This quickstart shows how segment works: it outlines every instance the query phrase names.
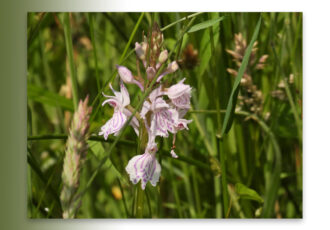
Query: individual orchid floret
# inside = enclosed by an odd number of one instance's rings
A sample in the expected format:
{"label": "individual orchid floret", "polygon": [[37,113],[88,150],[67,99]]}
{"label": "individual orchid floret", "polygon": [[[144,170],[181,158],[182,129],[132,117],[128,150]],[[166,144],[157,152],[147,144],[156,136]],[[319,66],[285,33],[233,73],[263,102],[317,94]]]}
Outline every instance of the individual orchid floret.
{"label": "individual orchid floret", "polygon": [[119,75],[123,82],[129,84],[136,84],[143,92],[144,90],[144,88],[141,82],[137,81],[134,77],[132,73],[129,69],[124,66],[122,66],[116,65],[116,66],[118,70]]}
{"label": "individual orchid floret", "polygon": [[177,70],[178,70],[179,67],[176,61],[174,61],[170,63],[164,72],[160,75],[159,76],[157,79],[157,82],[161,82],[160,81],[165,75],[175,72]]}
{"label": "individual orchid floret", "polygon": [[125,168],[130,177],[130,179],[133,184],[137,184],[140,180],[141,182],[141,188],[144,190],[148,181],[150,181],[150,182],[152,186],[156,186],[156,185],[159,180],[160,175],[161,171],[161,167],[157,160],[155,156],[155,154],[158,150],[157,145],[152,137],[149,136],[149,140],[152,139],[152,141],[149,141],[144,154],[135,156],[128,162],[128,164]]}
{"label": "individual orchid floret", "polygon": [[[103,102],[102,105],[108,104],[113,107],[114,107],[114,112],[112,118],[106,122],[106,124],[101,127],[101,131],[98,134],[104,136],[105,141],[107,139],[110,134],[114,134],[115,136],[119,134],[119,132],[124,125],[127,120],[127,119],[131,114],[131,112],[127,109],[125,107],[130,104],[130,100],[128,91],[127,90],[122,81],[121,81],[120,85],[121,91],[119,92],[115,91],[110,84],[110,87],[113,92],[115,96],[110,96],[103,94],[104,96],[108,98],[108,99]],[[138,122],[135,116],[133,118],[130,124],[132,125],[136,133],[138,134]]]}
{"label": "individual orchid floret", "polygon": [[176,130],[175,131],[176,120],[173,118],[176,117],[177,111],[173,109],[164,108],[159,110],[152,113],[151,118],[151,123],[150,128],[153,133],[157,136],[168,137],[168,131],[175,134]]}
{"label": "individual orchid floret", "polygon": [[156,136],[168,137],[168,131],[174,134],[179,115],[176,109],[171,108],[161,96],[163,95],[162,87],[160,86],[151,92],[149,96],[149,100],[146,100],[144,103],[140,114],[143,119],[146,119],[146,114],[150,111],[151,113],[150,120],[145,126],[149,127],[149,123],[150,121],[150,129],[152,133]]}
{"label": "individual orchid floret", "polygon": [[182,83],[186,80],[184,79],[178,83],[165,90],[165,94],[170,98],[173,104],[177,107],[181,109],[189,109],[190,107],[191,89],[192,88],[188,85]]}
{"label": "individual orchid floret", "polygon": [[175,131],[177,132],[181,130],[185,129],[189,130],[188,125],[188,124],[192,122],[192,120],[188,120],[180,118],[176,121],[175,127]]}

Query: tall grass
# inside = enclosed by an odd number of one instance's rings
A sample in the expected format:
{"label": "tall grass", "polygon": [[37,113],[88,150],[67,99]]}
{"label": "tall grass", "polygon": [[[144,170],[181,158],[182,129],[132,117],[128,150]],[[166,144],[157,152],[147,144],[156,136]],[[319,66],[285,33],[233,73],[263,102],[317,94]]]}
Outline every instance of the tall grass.
{"label": "tall grass", "polygon": [[[89,96],[93,110],[90,120],[89,148],[80,176],[80,183],[78,192],[81,196],[81,205],[75,218],[130,218],[138,216],[149,218],[302,218],[302,13],[85,13],[28,13],[28,20],[28,147],[28,218],[62,218],[60,195],[62,187],[61,174],[68,130],[73,112],[79,99]],[[166,83],[174,82],[185,77],[187,83],[193,87],[192,107],[187,116],[193,120],[188,130],[178,134],[176,144],[177,159],[170,159],[171,142],[167,140],[161,141],[157,155],[162,167],[162,174],[157,187],[147,186],[145,191],[136,196],[136,189],[129,180],[125,168],[130,158],[136,154],[138,142],[132,128],[126,128],[118,137],[111,137],[106,141],[97,135],[101,126],[111,117],[113,110],[109,108],[100,109],[103,98],[101,93],[111,94],[107,86],[110,81],[118,89],[116,64],[126,65],[136,75],[137,71],[134,43],[142,41],[142,33],[147,34],[154,20],[159,24],[164,35],[166,48],[170,51],[170,55],[180,63],[180,71],[166,77]],[[240,105],[241,96],[251,97],[250,93],[244,96],[244,85],[239,84],[244,72],[250,75],[256,88],[262,92],[263,106],[260,113],[253,112]],[[258,49],[250,58],[246,50],[240,72],[232,56],[225,50],[235,50],[235,35],[239,32],[245,40],[247,45],[258,41]],[[151,89],[142,94],[136,88],[128,85],[132,105],[138,109]],[[247,63],[254,56],[259,59],[264,54],[269,55],[262,70]],[[228,71],[228,67],[239,72],[235,79]],[[144,205],[138,210],[137,205]]]}

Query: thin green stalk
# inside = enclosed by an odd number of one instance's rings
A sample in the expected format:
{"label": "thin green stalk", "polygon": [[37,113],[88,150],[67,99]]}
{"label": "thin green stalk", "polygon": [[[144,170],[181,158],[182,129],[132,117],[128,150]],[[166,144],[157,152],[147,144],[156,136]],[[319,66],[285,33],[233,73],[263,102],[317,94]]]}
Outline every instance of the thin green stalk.
{"label": "thin green stalk", "polygon": [[147,203],[149,213],[148,217],[151,218],[152,218],[152,214],[151,205],[149,194],[149,190],[146,188],[145,192]]}
{"label": "thin green stalk", "polygon": [[[135,186],[136,187],[135,200],[134,208],[133,217],[138,218],[143,218],[144,198],[144,192],[141,187],[141,185],[142,181]],[[140,122],[139,140],[137,148],[137,154],[143,154],[147,145],[148,139],[148,133],[146,128],[143,122]]]}
{"label": "thin green stalk", "polygon": [[136,187],[135,200],[134,211],[133,216],[136,218],[143,218],[143,208],[144,196],[144,192],[141,187],[141,182],[134,187]]}
{"label": "thin green stalk", "polygon": [[[42,135],[28,136],[27,139],[28,141],[49,140],[65,140],[69,137],[68,136],[67,134],[45,134],[47,135]],[[112,142],[114,141],[114,137],[108,137],[108,140],[105,140],[103,137],[99,136],[90,136],[88,139],[88,140],[104,142]],[[134,141],[126,140],[120,140],[119,143],[131,145],[135,145],[136,144]]]}
{"label": "thin green stalk", "polygon": [[[192,158],[190,158],[186,156],[180,154],[176,154],[178,155],[178,159],[177,157],[176,160],[188,163],[189,164],[193,165],[202,169],[209,170],[207,171],[212,171],[210,167],[206,164]],[[162,157],[164,156],[169,158],[173,158],[172,157],[169,153],[169,151],[163,151],[159,150]]]}
{"label": "thin green stalk", "polygon": [[57,203],[59,207],[61,207],[61,203],[59,197],[57,193],[52,187],[51,185],[47,185],[48,183],[44,175],[38,166],[35,159],[33,158],[33,154],[32,154],[30,149],[28,147],[28,152],[27,159],[28,163],[33,171],[35,172],[44,184],[46,187],[46,188],[50,193],[53,197],[54,199]]}
{"label": "thin green stalk", "polygon": [[214,193],[216,201],[215,208],[215,217],[219,219],[222,218],[222,213],[223,213],[222,209],[221,198],[221,185],[219,177],[215,177],[213,178],[214,184]]}
{"label": "thin green stalk", "polygon": [[95,41],[94,30],[94,17],[92,13],[88,13],[88,16],[90,28],[91,39],[92,41],[93,51],[95,67],[95,73],[97,84],[97,88],[99,92],[100,90],[101,85],[100,80],[98,67],[97,50]]}
{"label": "thin green stalk", "polygon": [[47,12],[43,12],[43,14],[42,12],[35,27],[30,29],[28,33],[28,37],[27,46],[30,47],[30,46],[37,35],[42,25],[42,24],[49,15],[51,13]]}
{"label": "thin green stalk", "polygon": [[223,140],[221,137],[219,140],[219,150],[220,156],[221,174],[222,195],[223,207],[223,213],[226,214],[228,210],[228,196],[227,183],[226,164],[226,156],[223,147]]}
{"label": "thin green stalk", "polygon": [[283,70],[280,65],[275,48],[273,45],[272,47],[275,59],[281,72],[282,79],[285,87],[285,91],[287,96],[293,113],[297,128],[299,142],[301,145],[302,141],[302,134],[301,125],[301,121],[298,114],[294,101],[286,79],[285,78],[285,74]]}
{"label": "thin green stalk", "polygon": [[[44,72],[46,79],[46,84],[50,92],[57,93],[57,92],[53,76],[52,75],[51,70],[49,64],[47,55],[45,51],[45,46],[44,44],[45,42],[40,32],[39,34],[40,54],[41,56]],[[60,106],[55,107],[57,108],[50,108],[52,112],[53,111],[54,111],[56,115],[56,120],[55,124],[60,124],[60,120],[61,122],[63,119],[63,114],[62,110]],[[59,125],[55,125],[55,130],[56,132],[60,132],[63,131]]]}
{"label": "thin green stalk", "polygon": [[174,178],[172,162],[172,160],[171,158],[168,162],[170,167],[169,173],[170,175],[170,179],[172,186],[172,190],[174,194],[174,197],[176,205],[179,218],[183,218],[183,213],[179,195],[176,180]]}
{"label": "thin green stalk", "polygon": [[[41,207],[41,205],[44,199],[49,186],[50,186],[56,171],[57,171],[56,167],[52,172],[47,182],[47,183],[44,188],[40,196],[40,199],[39,199],[36,211],[40,209]],[[36,216],[36,215],[37,214],[33,215]]]}
{"label": "thin green stalk", "polygon": [[123,202],[126,215],[127,218],[131,217],[130,216],[128,209],[126,200],[123,187],[122,186],[119,178],[117,176],[117,181],[120,188],[120,190],[122,194],[122,198]]}
{"label": "thin green stalk", "polygon": [[[189,165],[182,163],[181,164],[182,169],[183,167],[183,172],[186,176],[183,180],[185,189],[185,193],[187,198],[188,203],[190,204],[189,207],[190,218],[196,218],[196,213],[194,207],[194,203],[191,186],[190,183],[190,169],[193,169],[194,171],[194,168],[189,166]],[[195,180],[196,180],[196,178],[192,176],[192,179]]]}
{"label": "thin green stalk", "polygon": [[74,109],[77,110],[79,100],[78,91],[78,85],[77,78],[74,61],[73,52],[72,38],[71,31],[71,27],[70,22],[69,13],[64,13],[63,20],[64,31],[66,48],[70,69],[70,74],[72,87],[72,91],[73,99]]}
{"label": "thin green stalk", "polygon": [[[225,153],[223,147],[223,139],[220,135],[221,131],[221,114],[220,107],[221,109],[220,102],[220,96],[218,95],[214,95],[217,113],[217,131],[216,138],[218,142],[217,151],[219,157],[220,155],[221,174],[221,191],[222,197],[223,211],[224,217],[227,212],[228,208],[228,196],[226,170],[226,162],[225,164],[226,158]],[[213,29],[212,25],[209,29],[210,36],[211,42],[211,53],[213,57],[215,53],[215,48],[213,30]],[[214,91],[215,93],[218,88],[219,90],[219,79],[220,78],[216,77],[214,79],[214,87],[215,87]],[[217,66],[218,66],[215,62],[216,58],[212,58],[212,63],[215,69],[216,76],[218,76],[219,72]],[[218,198],[216,194],[216,199],[219,199],[219,196]],[[209,14],[209,19],[211,19]],[[217,200],[218,204],[220,202]],[[216,191],[217,195],[218,191]]]}
{"label": "thin green stalk", "polygon": [[127,41],[129,40],[125,33],[122,31],[121,26],[121,25],[114,20],[111,15],[112,14],[109,14],[105,12],[101,13],[109,20],[113,27],[117,30],[119,34],[122,38],[123,39],[125,40],[123,41]]}
{"label": "thin green stalk", "polygon": [[197,179],[197,175],[196,168],[191,168],[193,181],[193,187],[195,199],[196,208],[197,212],[197,215],[200,219],[202,211],[200,197],[199,188]]}
{"label": "thin green stalk", "polygon": [[203,14],[203,12],[197,12],[199,13],[195,13],[182,18],[162,28],[161,29],[162,33],[165,29],[166,30],[171,27],[177,24],[178,23],[186,20],[197,16],[201,14]]}
{"label": "thin green stalk", "polygon": [[204,143],[207,149],[209,154],[213,156],[215,155],[214,151],[211,145],[211,144],[206,137],[206,133],[203,128],[197,116],[193,113],[191,114],[193,115],[191,115],[197,128]]}

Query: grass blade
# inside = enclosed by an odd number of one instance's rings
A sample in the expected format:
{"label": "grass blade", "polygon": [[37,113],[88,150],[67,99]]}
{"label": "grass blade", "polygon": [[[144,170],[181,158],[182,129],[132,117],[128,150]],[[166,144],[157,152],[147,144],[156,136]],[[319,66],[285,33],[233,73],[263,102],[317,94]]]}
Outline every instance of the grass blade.
{"label": "grass blade", "polygon": [[251,54],[253,45],[257,38],[259,32],[261,21],[261,16],[255,28],[254,33],[248,47],[246,51],[241,65],[239,69],[238,74],[236,77],[232,91],[229,100],[227,107],[225,116],[222,128],[221,135],[222,136],[230,130],[233,121],[233,117],[235,109],[237,98],[239,91],[240,82],[242,78],[246,68],[249,61],[249,58]]}
{"label": "grass blade", "polygon": [[70,69],[70,74],[72,86],[72,90],[74,109],[76,110],[78,106],[78,102],[79,98],[78,93],[78,85],[77,78],[74,61],[73,52],[72,38],[71,31],[71,27],[70,22],[69,13],[64,13],[63,17],[63,21],[65,40],[66,48]]}
{"label": "grass blade", "polygon": [[73,111],[73,105],[72,101],[64,97],[57,94],[44,89],[44,88],[39,87],[32,84],[28,84],[27,87],[27,91],[29,100],[35,101],[39,102],[43,104],[46,104],[58,107],[58,106],[64,109],[66,109],[70,111]]}
{"label": "grass blade", "polygon": [[195,32],[201,30],[205,29],[212,26],[221,21],[226,17],[223,16],[215,19],[211,19],[195,25],[190,28],[188,32],[189,33]]}
{"label": "grass blade", "polygon": [[90,28],[90,33],[92,42],[93,50],[94,59],[95,67],[95,72],[97,84],[97,88],[99,92],[100,90],[101,85],[100,80],[98,66],[97,53],[94,32],[94,18],[92,14],[93,13],[88,13],[88,16]]}

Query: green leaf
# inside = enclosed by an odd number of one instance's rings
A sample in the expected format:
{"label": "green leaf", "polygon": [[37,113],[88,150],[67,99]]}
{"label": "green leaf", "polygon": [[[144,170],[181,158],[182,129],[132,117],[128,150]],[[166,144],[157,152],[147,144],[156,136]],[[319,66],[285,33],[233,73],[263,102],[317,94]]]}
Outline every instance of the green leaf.
{"label": "green leaf", "polygon": [[30,84],[28,84],[27,87],[28,99],[34,101],[40,102],[41,103],[50,105],[55,106],[59,106],[63,108],[68,110],[73,111],[73,105],[72,101],[64,97],[40,87]]}
{"label": "green leaf", "polygon": [[231,127],[233,120],[233,119],[236,103],[239,90],[240,82],[242,78],[248,63],[252,50],[253,45],[257,38],[259,32],[261,21],[261,17],[260,17],[256,26],[251,40],[243,58],[243,60],[238,72],[238,74],[236,77],[234,84],[229,100],[226,110],[226,112],[222,128],[221,135],[222,136],[226,133],[228,133]]}
{"label": "green leaf", "polygon": [[239,195],[240,199],[245,199],[258,201],[259,203],[263,203],[264,201],[263,199],[255,190],[251,189],[240,183],[237,183],[235,186],[235,190],[238,195]]}
{"label": "green leaf", "polygon": [[195,32],[200,30],[205,29],[212,26],[221,21],[224,19],[224,16],[214,19],[208,20],[201,23],[195,25],[191,27],[188,31],[188,33],[190,33]]}

